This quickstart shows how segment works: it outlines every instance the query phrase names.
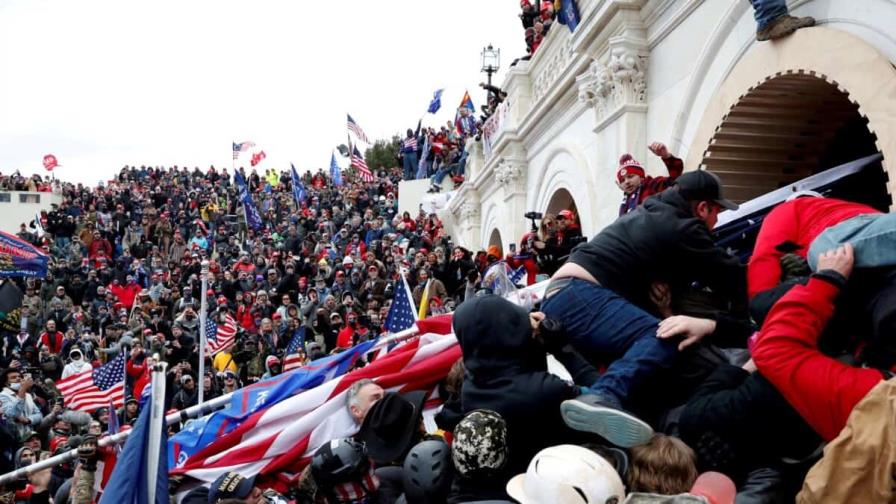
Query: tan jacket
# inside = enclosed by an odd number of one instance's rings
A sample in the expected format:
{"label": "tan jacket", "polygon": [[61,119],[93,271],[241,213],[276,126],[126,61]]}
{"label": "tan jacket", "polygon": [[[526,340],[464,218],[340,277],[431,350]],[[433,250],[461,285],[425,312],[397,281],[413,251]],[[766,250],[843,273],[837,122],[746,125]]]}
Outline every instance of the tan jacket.
{"label": "tan jacket", "polygon": [[896,379],[890,379],[875,386],[855,407],[849,417],[846,425],[839,435],[825,448],[823,457],[807,474],[803,487],[796,500],[798,504],[831,503],[845,504],[852,503],[896,503],[896,421]]}

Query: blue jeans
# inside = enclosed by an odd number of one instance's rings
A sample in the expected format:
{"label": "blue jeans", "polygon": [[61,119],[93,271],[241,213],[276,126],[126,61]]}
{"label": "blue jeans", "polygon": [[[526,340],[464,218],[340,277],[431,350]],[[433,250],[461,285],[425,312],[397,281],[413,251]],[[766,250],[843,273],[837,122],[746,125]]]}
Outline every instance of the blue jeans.
{"label": "blue jeans", "polygon": [[810,245],[807,257],[810,268],[815,272],[820,254],[835,249],[839,246],[848,242],[854,246],[855,268],[875,268],[896,266],[896,212],[886,214],[863,214],[851,218],[827,229],[818,236]]}
{"label": "blue jeans", "polygon": [[457,168],[458,164],[453,164],[451,165],[444,165],[434,174],[432,182],[437,185],[440,185],[444,179],[448,174],[454,173]]}
{"label": "blue jeans", "polygon": [[598,354],[614,359],[606,371],[591,388],[591,392],[615,401],[624,406],[632,401],[632,393],[642,389],[656,372],[671,367],[677,355],[677,341],[657,339],[658,320],[612,291],[593,283],[577,279],[571,279],[569,284],[542,302],[542,311],[548,316],[564,322],[570,342],[583,354],[591,356]]}
{"label": "blue jeans", "polygon": [[761,31],[768,26],[775,20],[781,16],[789,14],[785,0],[750,0],[754,10],[754,17],[757,23],[757,31]]}
{"label": "blue jeans", "polygon": [[416,152],[408,152],[403,154],[403,174],[405,180],[413,180],[417,170],[418,166],[417,157]]}

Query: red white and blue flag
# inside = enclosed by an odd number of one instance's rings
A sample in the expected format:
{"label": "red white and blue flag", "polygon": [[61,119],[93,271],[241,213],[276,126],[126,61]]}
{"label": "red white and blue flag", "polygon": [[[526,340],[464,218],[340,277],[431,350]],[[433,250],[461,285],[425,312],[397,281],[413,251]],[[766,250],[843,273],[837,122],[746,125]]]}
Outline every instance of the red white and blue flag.
{"label": "red white and blue flag", "polygon": [[65,405],[69,409],[91,413],[102,407],[109,406],[110,401],[115,408],[123,407],[124,401],[125,352],[119,352],[117,356],[107,363],[91,371],[73,375],[57,383],[57,387],[65,401]]}
{"label": "red white and blue flag", "polygon": [[354,147],[351,157],[351,165],[359,170],[360,179],[365,182],[373,182],[374,177],[363,157],[356,147]]}
{"label": "red white and blue flag", "polygon": [[248,141],[239,143],[233,142],[233,158],[234,160],[238,159],[240,153],[247,151],[251,148],[255,146],[255,143]]}
{"label": "red white and blue flag", "polygon": [[304,325],[296,330],[286,349],[283,364],[283,372],[301,367],[304,363],[305,359],[305,354],[304,345],[306,334],[306,329]]}
{"label": "red white and blue flag", "polygon": [[354,133],[357,138],[367,144],[370,144],[369,140],[365,133],[349,114],[347,114],[347,126],[349,130]]}
{"label": "red white and blue flag", "polygon": [[451,330],[451,314],[417,322],[421,333],[426,333],[367,366],[275,403],[247,417],[236,427],[190,457],[184,457],[171,453],[176,467],[171,468],[171,474],[183,474],[209,483],[226,471],[235,471],[247,477],[256,475],[295,478],[308,463],[312,454],[323,444],[335,438],[350,436],[356,433],[358,428],[345,406],[345,396],[350,385],[359,379],[372,378],[386,390],[402,393],[417,390],[432,391],[461,356],[461,350]]}
{"label": "red white and blue flag", "polygon": [[223,323],[219,324],[215,322],[214,317],[208,317],[206,321],[206,356],[212,356],[230,346],[234,343],[237,330],[236,322],[230,314],[225,314]]}

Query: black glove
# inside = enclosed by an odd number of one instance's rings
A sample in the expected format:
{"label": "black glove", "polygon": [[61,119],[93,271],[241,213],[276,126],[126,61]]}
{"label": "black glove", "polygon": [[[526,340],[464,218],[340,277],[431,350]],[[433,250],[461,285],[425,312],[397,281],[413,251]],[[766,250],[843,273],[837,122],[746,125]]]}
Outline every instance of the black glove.
{"label": "black glove", "polygon": [[77,447],[77,452],[82,469],[89,471],[96,471],[97,453],[97,438],[91,434],[83,438],[81,444]]}
{"label": "black glove", "polygon": [[811,272],[805,258],[793,253],[788,253],[781,256],[780,263],[782,270],[782,276],[781,280],[785,282],[792,279],[809,276]]}
{"label": "black glove", "polygon": [[546,317],[540,322],[539,326],[538,335],[546,351],[553,354],[559,353],[569,342],[564,324],[558,320]]}

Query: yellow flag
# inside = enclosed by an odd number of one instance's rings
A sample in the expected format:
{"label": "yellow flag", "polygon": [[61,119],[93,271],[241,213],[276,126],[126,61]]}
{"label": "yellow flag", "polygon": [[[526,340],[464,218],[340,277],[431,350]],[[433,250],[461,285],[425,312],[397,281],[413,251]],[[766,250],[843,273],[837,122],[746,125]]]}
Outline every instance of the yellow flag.
{"label": "yellow flag", "polygon": [[418,319],[420,320],[425,319],[428,310],[430,285],[433,279],[428,279],[421,297],[421,301],[418,314]]}

